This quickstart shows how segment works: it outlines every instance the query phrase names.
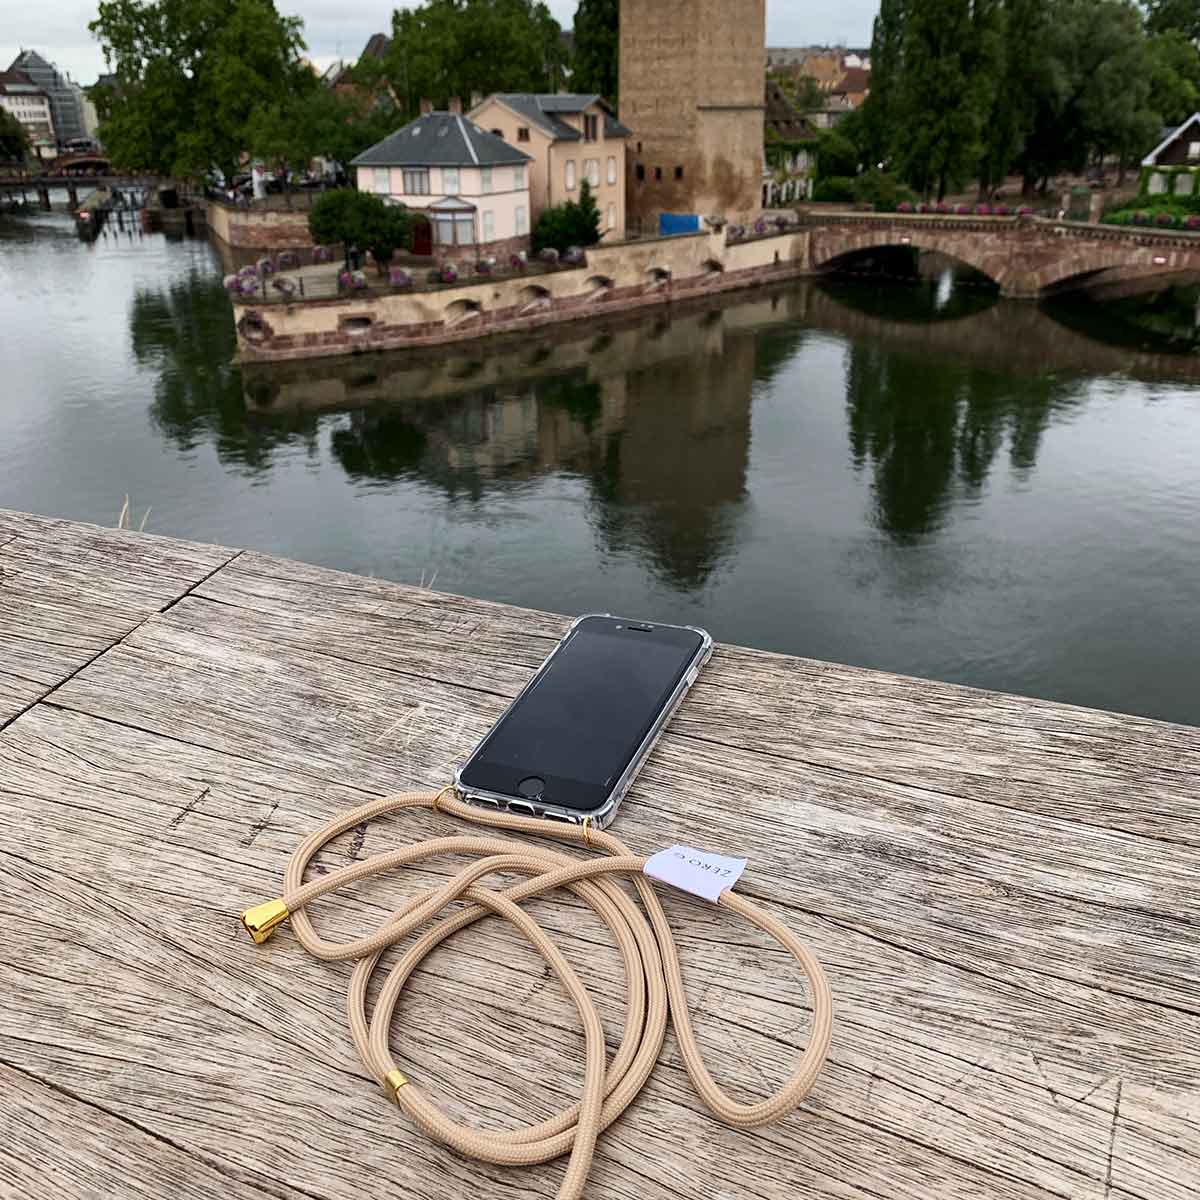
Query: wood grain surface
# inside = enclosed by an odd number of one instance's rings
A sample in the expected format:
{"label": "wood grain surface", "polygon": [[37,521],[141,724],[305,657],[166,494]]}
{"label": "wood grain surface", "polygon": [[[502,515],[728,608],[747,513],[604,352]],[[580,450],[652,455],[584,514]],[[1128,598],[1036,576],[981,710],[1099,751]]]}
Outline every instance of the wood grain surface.
{"label": "wood grain surface", "polygon": [[[348,576],[267,557],[0,513],[0,569],[26,579],[8,599],[0,581],[0,678],[28,683],[0,696],[0,978],[0,1196],[552,1197],[562,1164],[515,1172],[466,1162],[417,1134],[362,1075],[342,1015],[349,968],[310,961],[286,930],[262,949],[245,940],[236,913],[278,893],[285,860],[300,838],[341,810],[390,791],[443,784],[561,635],[567,619]],[[680,839],[752,859],[740,889],[782,915],[823,957],[839,1004],[832,1059],[809,1103],[777,1128],[739,1134],[716,1123],[695,1099],[672,1038],[645,1092],[601,1142],[588,1194],[600,1197],[792,1198],[1178,1200],[1200,1194],[1199,730],[722,646],[640,776],[617,824],[623,840],[646,854]],[[458,1118],[495,1128],[541,1119],[577,1096],[583,1040],[557,984],[519,937],[488,921],[455,938],[419,971],[392,1034],[396,1059]],[[806,1034],[805,990],[775,949],[713,908],[668,894],[699,1037],[719,1080],[744,1099],[779,1084]],[[621,1038],[622,963],[591,911],[567,897],[530,906],[596,995],[611,1047]],[[448,860],[317,905],[315,919],[330,936],[348,936],[457,864]],[[317,871],[455,826],[428,813],[356,829],[322,852]]]}

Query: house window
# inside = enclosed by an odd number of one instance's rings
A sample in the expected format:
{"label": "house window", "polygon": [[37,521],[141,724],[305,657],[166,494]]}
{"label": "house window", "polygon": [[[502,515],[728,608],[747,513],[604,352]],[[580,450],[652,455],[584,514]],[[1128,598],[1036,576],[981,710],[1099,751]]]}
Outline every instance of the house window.
{"label": "house window", "polygon": [[598,140],[598,116],[585,114],[584,117],[584,137],[585,141],[594,141]]}
{"label": "house window", "polygon": [[576,186],[576,165],[574,160],[567,160],[565,167],[565,182],[566,190],[573,191]]}
{"label": "house window", "polygon": [[484,211],[482,215],[482,242],[489,243],[493,241],[495,236],[495,229],[494,212],[490,211]]}
{"label": "house window", "polygon": [[517,138],[518,142],[530,142],[530,131],[528,127],[519,127]]}
{"label": "house window", "polygon": [[684,167],[678,164],[675,168],[675,179],[678,181],[684,179]]}
{"label": "house window", "polygon": [[430,195],[430,182],[428,169],[422,168],[420,169],[407,169],[403,171],[404,192],[409,195]]}
{"label": "house window", "polygon": [[528,220],[526,206],[517,206],[515,213],[515,231],[517,236],[521,236],[528,233]]}
{"label": "house window", "polygon": [[513,188],[518,191],[523,190],[526,186],[525,166],[521,165],[513,168]]}
{"label": "house window", "polygon": [[646,177],[646,170],[644,164],[638,163],[636,167],[636,177],[638,182],[644,182]]}
{"label": "house window", "polygon": [[373,173],[373,189],[376,194],[382,195],[386,195],[390,194],[390,170],[387,168],[380,168],[376,167]]}
{"label": "house window", "polygon": [[607,181],[609,185],[615,185],[617,182],[617,160],[615,156],[608,157],[607,172]]}
{"label": "house window", "polygon": [[607,224],[607,228],[611,230],[616,227],[616,217],[617,211],[615,203],[611,203],[608,207]]}
{"label": "house window", "polygon": [[502,129],[492,129],[490,132],[495,136],[499,138],[504,139],[505,135]]}
{"label": "house window", "polygon": [[491,193],[493,189],[493,185],[492,168],[489,166],[481,167],[480,177],[481,175],[481,193],[486,195]]}
{"label": "house window", "polygon": [[474,220],[472,214],[457,214],[455,215],[439,215],[434,222],[437,241],[439,245],[470,245],[474,243]]}
{"label": "house window", "polygon": [[592,188],[598,187],[600,183],[600,159],[590,159],[585,161],[584,168],[585,177]]}
{"label": "house window", "polygon": [[1189,143],[1188,152],[1188,159],[1191,161],[1200,160],[1200,142],[1194,141]]}
{"label": "house window", "polygon": [[460,172],[458,168],[444,167],[442,171],[443,189],[443,193],[447,195],[457,195],[460,191]]}

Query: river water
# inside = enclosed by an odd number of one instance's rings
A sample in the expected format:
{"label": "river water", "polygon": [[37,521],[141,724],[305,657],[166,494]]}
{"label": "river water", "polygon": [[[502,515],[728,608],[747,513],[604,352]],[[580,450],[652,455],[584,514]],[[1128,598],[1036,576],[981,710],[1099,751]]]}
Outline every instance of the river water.
{"label": "river water", "polygon": [[1054,310],[1002,303],[980,288],[852,282],[794,284],[696,308],[558,329],[499,346],[239,370],[219,260],[207,244],[111,231],[92,246],[79,243],[64,213],[0,218],[0,505],[115,525],[126,492],[150,532],[253,548],[368,575],[568,613],[599,611],[706,625],[719,640],[1197,724],[1200,720],[1200,355],[1162,353],[1163,340],[1097,307]]}

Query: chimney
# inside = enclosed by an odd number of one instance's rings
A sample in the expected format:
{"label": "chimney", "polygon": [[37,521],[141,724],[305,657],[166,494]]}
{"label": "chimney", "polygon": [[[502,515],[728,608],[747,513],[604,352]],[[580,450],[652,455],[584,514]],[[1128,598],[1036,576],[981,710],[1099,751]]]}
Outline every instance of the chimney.
{"label": "chimney", "polygon": [[433,110],[433,101],[427,98],[421,98],[420,103],[420,113],[422,116],[431,114]]}
{"label": "chimney", "polygon": [[482,92],[473,90],[471,98],[471,109],[473,110],[482,104],[484,97]]}
{"label": "chimney", "polygon": [[448,110],[450,114],[462,115],[462,102],[460,97],[455,96],[450,98],[448,105]]}

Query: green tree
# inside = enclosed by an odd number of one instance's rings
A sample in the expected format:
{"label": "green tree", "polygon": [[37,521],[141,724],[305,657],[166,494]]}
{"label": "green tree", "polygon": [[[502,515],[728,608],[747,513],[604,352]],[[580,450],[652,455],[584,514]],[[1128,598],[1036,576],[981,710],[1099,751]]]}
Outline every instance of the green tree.
{"label": "green tree", "polygon": [[1195,44],[1179,31],[1173,30],[1150,37],[1148,45],[1150,60],[1150,106],[1164,125],[1178,125],[1200,108],[1200,53]]}
{"label": "green tree", "polygon": [[601,215],[589,183],[584,179],[578,201],[569,201],[565,204],[544,210],[539,218],[533,233],[532,245],[535,253],[549,247],[562,253],[572,247],[587,247],[597,244],[600,239]]}
{"label": "green tree", "polygon": [[313,207],[309,215],[309,229],[315,243],[327,245],[342,244],[369,251],[380,273],[385,273],[396,250],[411,249],[414,223],[417,218],[406,208],[386,204],[379,196],[350,189],[341,189],[324,194]]}
{"label": "green tree", "polygon": [[108,67],[116,76],[116,87],[97,90],[102,142],[120,166],[198,178],[214,167],[231,177],[245,147],[246,126],[254,110],[263,103],[285,103],[293,96],[307,68],[300,66],[301,21],[280,15],[270,0],[100,0],[98,14],[88,27],[100,41]]}
{"label": "green tree", "polygon": [[1193,42],[1200,42],[1200,5],[1194,0],[1145,0],[1146,24],[1150,33],[1166,33],[1174,31],[1182,34]]}
{"label": "green tree", "polygon": [[599,93],[615,106],[619,98],[619,0],[580,0],[574,19],[575,47],[572,80],[573,90],[584,93]]}
{"label": "green tree", "polygon": [[393,16],[393,41],[384,65],[387,79],[407,112],[416,111],[423,96],[440,103],[455,95],[465,99],[477,91],[486,94],[495,91],[556,91],[566,61],[559,25],[541,0],[427,0],[417,8],[396,10]]}
{"label": "green tree", "polygon": [[904,48],[910,0],[881,0],[880,11],[874,22],[871,58],[872,63],[871,90],[861,109],[863,145],[867,161],[874,166],[889,162],[897,143],[899,134],[899,108],[898,93],[904,70]]}
{"label": "green tree", "polygon": [[904,65],[900,81],[897,129],[904,131],[896,145],[898,162],[906,178],[924,194],[942,199],[950,187],[963,183],[972,173],[980,158],[983,125],[994,98],[1001,55],[1001,0],[913,0],[906,24],[903,47]]}
{"label": "green tree", "polygon": [[26,128],[7,110],[0,107],[0,160],[17,161],[24,161],[30,149],[30,143]]}
{"label": "green tree", "polygon": [[1122,169],[1151,145],[1162,119],[1153,108],[1151,93],[1152,59],[1138,9],[1128,0],[1053,0],[1049,19],[1042,33],[1038,67],[1031,88],[1035,116],[1020,163],[1027,193],[1059,171],[1082,169],[1088,162],[1114,152],[1120,156]]}
{"label": "green tree", "polygon": [[775,72],[769,76],[782,90],[795,109],[803,115],[819,111],[824,107],[827,99],[816,80],[809,76],[785,72]]}
{"label": "green tree", "polygon": [[818,143],[816,161],[816,176],[818,180],[833,178],[852,177],[858,173],[859,163],[859,152],[854,143],[838,130],[831,130],[822,133]]}

